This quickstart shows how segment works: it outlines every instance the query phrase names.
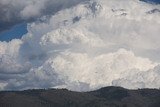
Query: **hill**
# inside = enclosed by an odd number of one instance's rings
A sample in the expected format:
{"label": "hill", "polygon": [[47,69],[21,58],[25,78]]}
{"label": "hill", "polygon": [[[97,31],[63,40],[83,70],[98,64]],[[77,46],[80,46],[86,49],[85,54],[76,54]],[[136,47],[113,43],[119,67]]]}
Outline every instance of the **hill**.
{"label": "hill", "polygon": [[66,89],[46,89],[48,90],[42,89],[33,90],[17,91],[4,91],[0,92],[0,107],[160,107],[160,90],[156,89],[146,89],[130,90],[119,87],[107,87],[97,90],[89,92],[76,92],[70,91]]}

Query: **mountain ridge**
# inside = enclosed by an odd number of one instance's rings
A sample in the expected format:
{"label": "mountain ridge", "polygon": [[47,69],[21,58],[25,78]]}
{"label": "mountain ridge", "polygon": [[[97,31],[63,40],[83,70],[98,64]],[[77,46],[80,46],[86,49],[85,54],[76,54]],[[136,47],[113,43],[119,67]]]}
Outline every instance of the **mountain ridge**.
{"label": "mountain ridge", "polygon": [[65,89],[38,89],[19,91],[1,91],[0,94],[0,107],[156,107],[160,106],[160,90],[158,89],[147,89],[129,90],[121,87],[117,87],[112,86],[108,87],[105,87],[94,91],[86,92],[80,92],[72,91]]}

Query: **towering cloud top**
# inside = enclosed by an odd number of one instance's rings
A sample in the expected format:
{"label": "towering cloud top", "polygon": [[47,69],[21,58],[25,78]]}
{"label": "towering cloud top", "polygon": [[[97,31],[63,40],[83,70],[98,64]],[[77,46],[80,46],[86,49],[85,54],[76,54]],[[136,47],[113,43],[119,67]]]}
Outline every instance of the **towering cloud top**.
{"label": "towering cloud top", "polygon": [[[50,0],[46,1],[41,0],[41,1],[24,2],[19,8],[23,8],[18,15],[22,19],[30,19],[42,16],[37,20],[31,23],[28,23],[28,33],[20,39],[13,40],[9,42],[0,42],[0,87],[2,90],[7,89],[23,89],[34,88],[63,87],[73,90],[83,91],[90,90],[101,87],[114,85],[115,86],[122,86],[128,88],[159,88],[160,84],[160,69],[159,65],[160,59],[159,55],[160,51],[159,33],[160,25],[160,9],[159,5],[154,5],[136,0],[97,0],[83,1],[72,0],[74,4],[70,4],[71,0],[59,1]],[[10,3],[14,6],[10,0],[10,2],[4,1],[0,4],[6,5]],[[58,7],[54,8],[52,12],[51,4]],[[45,14],[46,12],[51,14]]]}

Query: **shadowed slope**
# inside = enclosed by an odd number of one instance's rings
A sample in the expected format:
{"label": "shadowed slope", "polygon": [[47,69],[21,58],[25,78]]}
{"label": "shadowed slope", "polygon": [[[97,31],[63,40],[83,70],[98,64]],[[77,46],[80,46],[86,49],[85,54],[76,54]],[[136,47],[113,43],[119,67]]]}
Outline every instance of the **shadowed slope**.
{"label": "shadowed slope", "polygon": [[16,91],[0,92],[0,107],[156,107],[160,106],[160,90],[154,89],[149,89],[133,90],[129,90],[119,87],[105,87],[107,88],[102,88],[98,90],[90,92],[76,92],[70,91],[66,89],[59,89],[39,90],[32,90],[20,91]]}

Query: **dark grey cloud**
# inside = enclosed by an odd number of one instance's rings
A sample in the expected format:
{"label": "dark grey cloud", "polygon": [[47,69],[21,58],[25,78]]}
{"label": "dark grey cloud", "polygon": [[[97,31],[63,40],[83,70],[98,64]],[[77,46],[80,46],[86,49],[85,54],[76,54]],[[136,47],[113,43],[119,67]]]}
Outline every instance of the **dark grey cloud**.
{"label": "dark grey cloud", "polygon": [[8,29],[13,26],[20,23],[25,21],[27,22],[35,20],[38,18],[39,18],[44,15],[52,15],[59,11],[59,10],[71,7],[79,3],[88,0],[26,0],[1,0],[0,3],[0,32],[1,32]]}

